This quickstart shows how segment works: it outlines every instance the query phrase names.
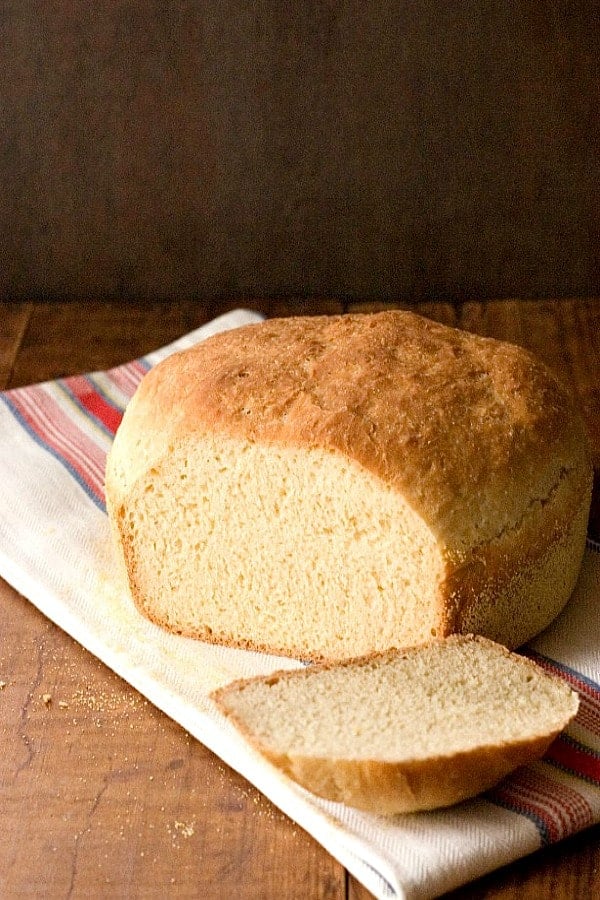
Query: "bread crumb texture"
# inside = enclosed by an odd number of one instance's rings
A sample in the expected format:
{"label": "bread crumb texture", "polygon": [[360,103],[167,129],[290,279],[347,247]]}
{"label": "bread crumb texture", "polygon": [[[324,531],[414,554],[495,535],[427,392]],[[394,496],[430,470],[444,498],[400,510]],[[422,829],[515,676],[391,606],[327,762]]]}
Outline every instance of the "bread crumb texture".
{"label": "bread crumb texture", "polygon": [[380,811],[405,811],[453,803],[491,786],[515,767],[542,755],[554,736],[562,730],[577,711],[578,697],[565,682],[546,674],[532,662],[482,638],[457,636],[403,651],[378,654],[333,665],[321,665],[235,683],[214,693],[218,705],[264,754],[305,787],[329,798]]}
{"label": "bread crumb texture", "polygon": [[518,347],[448,328],[410,313],[393,311],[376,314],[272,320],[221,334],[168,359],[147,374],[127,410],[109,456],[106,481],[108,511],[133,598],[143,614],[171,630],[207,640],[313,659],[334,659],[423,641],[455,632],[476,631],[515,648],[555,618],[573,589],[582,558],[591,489],[591,470],[585,432],[571,399],[542,364]]}

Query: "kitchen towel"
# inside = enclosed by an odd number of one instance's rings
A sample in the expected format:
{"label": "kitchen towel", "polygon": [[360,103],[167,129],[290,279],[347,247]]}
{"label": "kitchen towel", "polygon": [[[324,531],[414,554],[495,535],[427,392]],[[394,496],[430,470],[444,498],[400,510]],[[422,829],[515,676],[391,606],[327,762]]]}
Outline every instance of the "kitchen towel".
{"label": "kitchen towel", "polygon": [[121,586],[110,543],[103,491],[104,460],[126,404],[146,370],[170,353],[188,347],[215,332],[258,321],[259,314],[238,309],[185,336],[167,347],[108,371],[88,373],[0,393],[0,575],[47,616],[263,792],[277,806],[311,834],[378,898],[432,898],[600,821],[600,547],[589,539],[578,588],[566,609],[556,622],[525,649],[543,667],[565,678],[581,695],[579,716],[553,744],[544,760],[517,772],[490,793],[447,810],[382,818],[317,798],[287,779],[259,756],[218,712],[209,697],[210,690],[236,678],[299,665],[294,660],[210,645],[164,632],[138,614]]}

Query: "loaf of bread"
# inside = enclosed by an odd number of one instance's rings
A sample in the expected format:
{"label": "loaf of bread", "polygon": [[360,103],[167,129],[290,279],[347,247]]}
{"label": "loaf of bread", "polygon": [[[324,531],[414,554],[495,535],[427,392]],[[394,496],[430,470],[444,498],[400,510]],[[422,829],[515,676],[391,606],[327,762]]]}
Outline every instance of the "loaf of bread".
{"label": "loaf of bread", "polygon": [[170,630],[206,640],[314,660],[331,660],[417,643],[455,633],[479,633],[514,649],[545,627],[562,609],[574,586],[582,558],[591,490],[591,468],[584,429],[571,399],[545,367],[521,348],[446,327],[408,312],[391,311],[375,314],[274,319],[218,335],[161,363],[146,375],[128,407],[109,456],[106,478],[107,506],[133,598],[143,614]]}
{"label": "loaf of bread", "polygon": [[563,680],[547,675],[539,666],[488,640],[457,635],[402,651],[389,651],[335,664],[323,664],[236,682],[216,691],[213,696],[222,711],[262,754],[301,786],[322,797],[378,813],[403,813],[451,805],[492,787],[511,771],[542,756],[551,742],[577,713],[578,697]]}

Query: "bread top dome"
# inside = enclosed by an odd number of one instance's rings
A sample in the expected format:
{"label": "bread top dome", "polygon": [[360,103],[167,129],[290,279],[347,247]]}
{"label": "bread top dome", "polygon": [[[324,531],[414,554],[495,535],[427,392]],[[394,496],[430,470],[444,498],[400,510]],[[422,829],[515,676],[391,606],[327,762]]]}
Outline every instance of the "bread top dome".
{"label": "bread top dome", "polygon": [[387,311],[382,313],[274,319],[218,334],[188,350],[169,357],[146,375],[128,408],[116,438],[107,472],[107,488],[116,502],[125,496],[138,477],[168,454],[177,443],[204,432],[223,433],[243,441],[318,448],[345,455],[398,490],[444,544],[450,554],[460,555],[464,548],[495,539],[518,527],[529,507],[547,503],[559,491],[565,494],[561,504],[566,519],[579,508],[592,479],[586,432],[573,400],[544,365],[523,348],[442,325],[407,311]]}

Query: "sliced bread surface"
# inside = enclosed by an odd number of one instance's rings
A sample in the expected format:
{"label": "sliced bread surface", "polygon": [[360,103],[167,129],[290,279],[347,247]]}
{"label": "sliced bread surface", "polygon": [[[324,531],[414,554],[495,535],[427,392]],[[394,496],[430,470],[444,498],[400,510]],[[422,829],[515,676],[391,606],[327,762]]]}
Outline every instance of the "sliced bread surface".
{"label": "sliced bread surface", "polygon": [[212,694],[219,708],[262,754],[296,782],[321,797],[382,814],[405,813],[451,805],[490,788],[516,768],[541,757],[554,738],[577,713],[578,697],[565,682],[544,672],[538,665],[485,638],[470,636],[452,637],[400,651],[391,651],[333,664],[323,664],[235,682]]}

